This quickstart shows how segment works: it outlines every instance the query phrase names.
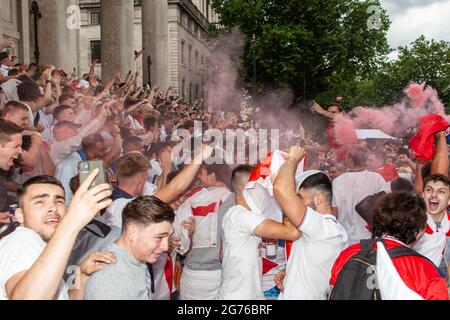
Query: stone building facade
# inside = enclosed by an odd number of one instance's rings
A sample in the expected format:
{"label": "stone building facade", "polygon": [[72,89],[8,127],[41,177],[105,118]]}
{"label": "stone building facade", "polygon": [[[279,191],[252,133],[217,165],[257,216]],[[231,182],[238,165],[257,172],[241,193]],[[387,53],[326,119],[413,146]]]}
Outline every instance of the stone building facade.
{"label": "stone building facade", "polygon": [[[37,0],[42,14],[38,24],[40,64],[53,63],[71,73],[75,67],[79,75],[87,73],[92,59],[97,58],[99,62],[96,66],[96,71],[104,79],[110,79],[120,67],[123,78],[128,71],[140,70],[139,83],[149,83],[149,75],[152,83],[160,83],[162,88],[171,86],[174,94],[183,95],[188,99],[206,98],[208,78],[207,74],[209,53],[206,43],[210,24],[218,22],[218,16],[211,7],[210,0]],[[0,38],[12,39],[14,43],[13,54],[19,57],[20,61],[26,63],[34,61],[34,21],[29,12],[32,0],[0,0]],[[147,47],[142,58],[134,61],[134,50],[138,51],[143,47]]]}

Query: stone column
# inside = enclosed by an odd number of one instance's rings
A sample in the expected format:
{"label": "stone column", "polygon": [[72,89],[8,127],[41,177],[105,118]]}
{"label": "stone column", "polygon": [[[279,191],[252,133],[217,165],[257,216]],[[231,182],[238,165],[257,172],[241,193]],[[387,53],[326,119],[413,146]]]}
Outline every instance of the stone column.
{"label": "stone column", "polygon": [[80,28],[80,13],[78,0],[40,0],[38,2],[42,16],[38,23],[39,27],[38,31],[40,54],[40,64],[53,64],[57,67],[63,67],[65,71],[69,74],[79,65],[78,60],[78,46],[77,41]]}
{"label": "stone column", "polygon": [[30,12],[29,3],[27,0],[20,0],[18,3],[18,27],[20,31],[21,35],[21,39],[19,43],[19,54],[21,58],[20,60],[22,63],[29,64],[31,60],[30,45],[30,39],[29,10]]}
{"label": "stone column", "polygon": [[101,27],[102,59],[102,79],[105,83],[112,79],[117,71],[121,71],[122,75],[122,79],[124,79],[129,70],[135,72],[134,53],[134,38],[134,0],[101,0]]}
{"label": "stone column", "polygon": [[143,65],[144,83],[148,83],[148,56],[150,55],[152,61],[151,74],[151,79],[152,84],[159,83],[164,91],[170,86],[169,61],[168,11],[168,0],[142,0],[142,28],[143,46],[146,50],[143,57]]}

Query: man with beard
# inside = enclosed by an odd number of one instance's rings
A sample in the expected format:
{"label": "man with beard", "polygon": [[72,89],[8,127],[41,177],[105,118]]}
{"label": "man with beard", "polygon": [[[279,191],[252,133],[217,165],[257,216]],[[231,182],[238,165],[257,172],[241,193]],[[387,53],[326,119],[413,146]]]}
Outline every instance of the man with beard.
{"label": "man with beard", "polygon": [[281,290],[280,300],[326,300],[329,289],[328,279],[334,262],[341,252],[347,245],[348,236],[344,228],[333,214],[331,203],[333,195],[332,184],[330,180],[322,171],[306,171],[296,176],[296,170],[299,164],[305,156],[305,151],[299,147],[292,147],[287,161],[280,170],[274,184],[274,195],[290,222],[296,226],[301,233],[301,238],[293,242],[292,250],[287,265],[286,271],[279,273],[274,280]]}
{"label": "man with beard", "polygon": [[426,232],[414,247],[417,251],[428,258],[445,273],[447,269],[443,258],[446,245],[447,236],[450,236],[450,221],[447,209],[450,198],[450,179],[442,174],[433,174],[426,178],[424,184],[425,186],[422,195],[426,204],[428,218]]}
{"label": "man with beard", "polygon": [[64,189],[61,183],[53,177],[47,176],[39,176],[26,181],[19,192],[19,207],[15,213],[16,218],[20,225],[15,231],[0,241],[0,300],[36,300],[59,299],[64,300],[69,298],[78,299],[84,295],[84,285],[91,274],[101,269],[97,262],[101,261],[108,263],[114,262],[112,255],[95,253],[80,264],[81,276],[77,277],[77,287],[69,291],[62,279],[70,253],[77,235],[84,226],[91,221],[96,214],[110,204],[111,200],[105,199],[111,195],[110,185],[103,184],[88,190],[98,172],[96,169],[80,187],[73,199],[70,206],[66,211]]}

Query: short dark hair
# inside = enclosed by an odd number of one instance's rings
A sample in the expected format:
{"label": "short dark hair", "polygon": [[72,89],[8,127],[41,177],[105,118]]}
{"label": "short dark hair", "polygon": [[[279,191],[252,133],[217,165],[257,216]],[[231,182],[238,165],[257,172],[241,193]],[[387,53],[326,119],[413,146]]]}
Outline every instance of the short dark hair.
{"label": "short dark hair", "polygon": [[231,178],[231,186],[234,192],[236,192],[240,185],[240,181],[242,177],[243,174],[246,174],[251,175],[255,168],[253,166],[244,164],[237,167],[232,171]]}
{"label": "short dark hair", "polygon": [[133,223],[145,226],[149,226],[151,224],[156,224],[160,223],[165,222],[173,223],[175,216],[173,209],[169,205],[157,198],[152,196],[140,196],[135,199],[128,204],[124,209],[122,215],[123,227],[123,231],[129,225]]}
{"label": "short dark hair", "polygon": [[62,95],[60,96],[60,101],[62,101],[64,100],[61,100],[61,97],[64,95],[70,96],[74,96],[74,95],[76,92],[76,90],[69,85],[65,85],[62,90]]}
{"label": "short dark hair", "polygon": [[11,68],[8,73],[8,76],[16,76],[20,74],[21,70],[17,68]]}
{"label": "short dark hair", "polygon": [[413,192],[414,190],[414,185],[408,180],[404,178],[399,178],[391,182],[391,188],[392,192]]}
{"label": "short dark hair", "polygon": [[373,237],[380,237],[384,235],[392,236],[408,245],[414,243],[419,232],[425,229],[427,220],[426,207],[425,201],[421,197],[414,193],[392,193],[381,198],[375,203],[373,221]]}
{"label": "short dark hair", "polygon": [[405,155],[409,157],[409,155],[410,155],[408,150],[406,149],[408,148],[400,147],[399,146],[397,153],[399,155]]}
{"label": "short dark hair", "polygon": [[20,102],[16,101],[10,101],[6,103],[1,114],[2,118],[3,118],[8,114],[14,113],[18,110],[23,110],[21,111],[29,112],[29,111],[28,107],[24,104]]}
{"label": "short dark hair", "polygon": [[224,183],[228,185],[229,177],[230,175],[229,166],[225,164],[213,164],[209,165],[204,165],[203,167],[209,175],[214,173],[216,180]]}
{"label": "short dark hair", "polygon": [[139,138],[141,137],[134,136],[130,136],[123,140],[122,145],[122,149],[126,149],[129,145],[138,144],[143,144],[143,139]]}
{"label": "short dark hair", "polygon": [[130,178],[140,173],[145,172],[150,168],[150,164],[146,157],[139,153],[130,153],[117,160],[116,165],[116,175],[119,180],[124,179]]}
{"label": "short dark hair", "polygon": [[157,119],[154,117],[149,117],[145,119],[144,120],[144,127],[147,131],[156,126],[157,124]]}
{"label": "short dark hair", "polygon": [[327,110],[331,108],[332,107],[337,107],[341,113],[345,111],[344,110],[342,106],[338,103],[337,102],[333,102],[331,103],[327,106]]}
{"label": "short dark hair", "polygon": [[304,180],[300,187],[307,191],[313,191],[311,190],[317,191],[324,195],[328,203],[331,204],[333,195],[332,183],[329,177],[324,173],[320,172],[309,177]]}
{"label": "short dark hair", "polygon": [[58,105],[54,110],[52,114],[54,119],[58,120],[57,119],[64,111],[72,109],[70,108],[72,107],[65,105]]}
{"label": "short dark hair", "polygon": [[25,101],[29,102],[38,100],[41,96],[41,92],[38,85],[35,81],[25,81],[18,85],[17,89],[17,93],[20,101]]}
{"label": "short dark hair", "polygon": [[4,145],[10,141],[11,141],[11,136],[17,134],[21,134],[24,130],[23,128],[17,125],[16,124],[6,120],[0,119],[0,145]]}
{"label": "short dark hair", "polygon": [[59,101],[62,105],[63,103],[63,102],[68,100],[71,99],[76,99],[74,95],[67,93],[62,94],[59,98]]}
{"label": "short dark hair", "polygon": [[424,181],[424,185],[423,183],[424,188],[430,182],[442,182],[445,186],[450,187],[450,179],[446,176],[442,174],[431,174],[433,175],[429,175]]}
{"label": "short dark hair", "polygon": [[32,64],[31,62],[28,66],[28,70],[29,69],[32,67],[38,68],[38,65],[37,64],[32,62]]}
{"label": "short dark hair", "polygon": [[17,190],[17,194],[19,199],[19,203],[20,205],[22,201],[24,196],[29,188],[33,185],[40,184],[46,184],[55,185],[59,187],[63,190],[65,195],[65,191],[64,187],[60,181],[54,177],[45,175],[40,175],[42,176],[37,176],[30,179],[23,183],[19,189]]}
{"label": "short dark hair", "polygon": [[104,139],[102,135],[98,133],[94,133],[85,137],[82,141],[82,148],[85,150],[91,150],[96,148],[98,142],[104,142]]}

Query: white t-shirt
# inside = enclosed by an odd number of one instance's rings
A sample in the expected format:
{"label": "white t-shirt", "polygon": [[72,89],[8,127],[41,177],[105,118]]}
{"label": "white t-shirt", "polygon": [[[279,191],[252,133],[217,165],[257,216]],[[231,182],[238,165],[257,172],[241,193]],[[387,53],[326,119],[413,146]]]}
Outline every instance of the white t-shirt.
{"label": "white t-shirt", "polygon": [[329,280],[331,276],[331,271],[335,261],[341,252],[347,245],[348,237],[344,227],[339,224],[336,217],[319,213],[308,207],[304,219],[299,229],[302,233],[302,237],[293,243],[286,271],[286,276],[284,282],[284,291],[279,298],[281,300],[326,300],[329,292]]}
{"label": "white t-shirt", "polygon": [[261,238],[253,234],[257,226],[262,223],[265,219],[263,215],[250,211],[239,205],[229,209],[223,218],[222,227],[223,244],[222,279],[222,284],[219,293],[218,300],[253,300],[264,299],[262,287],[262,262],[258,248]]}
{"label": "white t-shirt", "polygon": [[151,169],[148,169],[148,174],[147,181],[152,184],[156,185],[157,184],[159,180],[163,170],[160,164],[157,160],[150,160]]}
{"label": "white t-shirt", "polygon": [[354,207],[367,197],[389,189],[383,177],[377,173],[366,171],[358,172],[349,172],[340,176],[333,181],[333,207],[338,208],[338,221],[345,229],[349,236],[349,244],[353,244],[358,242],[362,239],[367,239],[371,238],[371,233],[367,228],[367,224],[356,211]]}
{"label": "white t-shirt", "polygon": [[450,236],[450,223],[449,218],[447,213],[445,215],[438,230],[437,227],[431,215],[427,214],[428,217],[426,233],[422,237],[413,247],[415,250],[429,259],[439,268],[444,255],[447,241],[447,237]]}
{"label": "white t-shirt", "polygon": [[117,227],[121,229],[122,227],[122,215],[123,209],[134,199],[120,198],[116,200],[107,208],[105,213],[103,217],[104,217],[105,221],[106,224],[112,227],[113,226]]}
{"label": "white t-shirt", "polygon": [[[124,209],[128,204],[134,200],[134,198],[129,199],[125,198],[119,198],[114,201],[106,210],[104,215],[105,223],[110,226],[114,226],[122,229],[122,213]],[[157,187],[147,182],[146,181],[142,194],[144,196],[150,196],[154,195],[157,191]]]}
{"label": "white t-shirt", "polygon": [[[6,284],[10,278],[17,274],[30,269],[42,253],[47,245],[37,233],[30,229],[21,227],[18,227],[15,231],[0,241],[0,300],[8,300],[6,292]],[[65,283],[62,280],[60,286],[55,298],[58,300],[68,300],[68,289]]]}

